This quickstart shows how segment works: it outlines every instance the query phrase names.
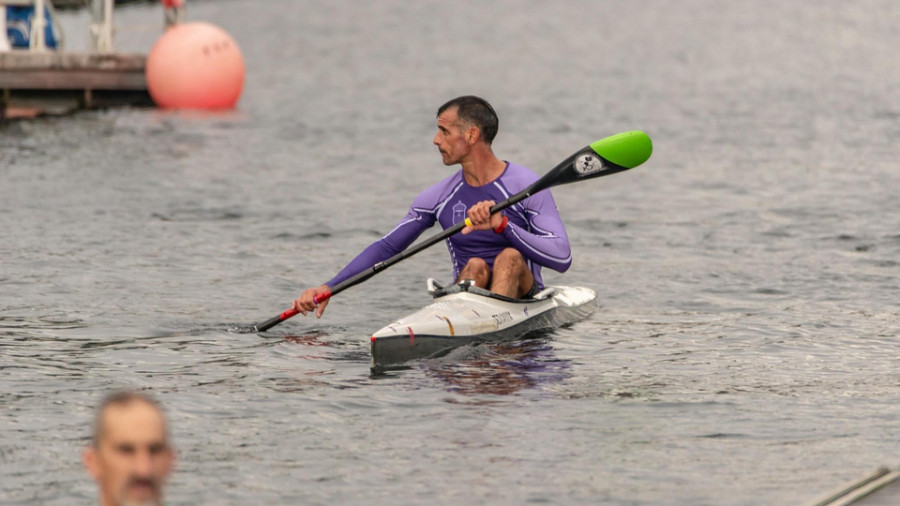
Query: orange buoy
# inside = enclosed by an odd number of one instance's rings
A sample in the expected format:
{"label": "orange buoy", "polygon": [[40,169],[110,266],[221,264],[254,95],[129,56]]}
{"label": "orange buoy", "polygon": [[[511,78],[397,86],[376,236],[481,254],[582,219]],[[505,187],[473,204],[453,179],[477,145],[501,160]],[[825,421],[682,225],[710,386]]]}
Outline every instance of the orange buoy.
{"label": "orange buoy", "polygon": [[165,31],[152,48],[147,59],[145,73],[149,92],[155,103],[161,108],[180,109],[229,109],[234,107],[240,96],[243,87],[245,67],[240,49],[232,37],[222,29],[205,22],[190,22],[176,25]]}

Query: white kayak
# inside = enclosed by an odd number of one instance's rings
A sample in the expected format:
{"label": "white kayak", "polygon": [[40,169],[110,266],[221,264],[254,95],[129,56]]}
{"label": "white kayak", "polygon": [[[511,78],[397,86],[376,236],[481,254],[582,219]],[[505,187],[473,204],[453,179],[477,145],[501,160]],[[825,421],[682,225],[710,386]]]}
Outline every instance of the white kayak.
{"label": "white kayak", "polygon": [[573,323],[589,315],[595,308],[596,292],[588,288],[562,286],[548,287],[529,299],[511,299],[477,287],[467,281],[443,289],[432,279],[428,279],[429,293],[435,298],[433,303],[382,328],[371,336],[372,365],[374,370],[416,359],[441,356],[454,348],[471,343],[515,339],[525,337],[532,332],[550,329]]}

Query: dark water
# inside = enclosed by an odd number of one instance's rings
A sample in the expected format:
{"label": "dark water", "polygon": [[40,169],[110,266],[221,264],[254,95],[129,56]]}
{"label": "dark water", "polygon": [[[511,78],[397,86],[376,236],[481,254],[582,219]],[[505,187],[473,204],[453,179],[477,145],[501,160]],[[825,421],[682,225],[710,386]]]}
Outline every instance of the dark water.
{"label": "dark water", "polygon": [[[158,396],[168,409],[179,458],[167,495],[172,504],[801,504],[881,465],[898,466],[900,235],[898,148],[900,133],[900,9],[895,2],[511,2],[331,2],[198,0],[189,4],[189,18],[214,22],[236,37],[247,61],[247,85],[236,113],[167,113],[151,110],[102,111],[0,126],[0,382],[0,496],[6,504],[74,504],[94,501],[95,489],[79,462],[94,406],[110,388],[137,387]],[[654,157],[638,170],[554,191],[574,245],[575,264],[566,275],[547,274],[547,281],[588,286],[600,292],[600,308],[590,319],[535,340],[470,349],[384,377],[369,377],[368,336],[383,324],[426,303],[424,278],[449,276],[448,254],[439,246],[335,298],[323,320],[296,318],[263,335],[229,333],[228,328],[260,322],[282,311],[303,288],[326,280],[364,246],[394,226],[419,189],[448,174],[432,145],[435,108],[448,98],[470,92],[490,98],[502,118],[496,153],[544,172],[583,145],[619,131],[645,129],[655,141]],[[122,49],[146,51],[156,38],[163,15],[154,4],[119,9],[117,38]],[[83,14],[65,18],[70,48],[82,47]]]}

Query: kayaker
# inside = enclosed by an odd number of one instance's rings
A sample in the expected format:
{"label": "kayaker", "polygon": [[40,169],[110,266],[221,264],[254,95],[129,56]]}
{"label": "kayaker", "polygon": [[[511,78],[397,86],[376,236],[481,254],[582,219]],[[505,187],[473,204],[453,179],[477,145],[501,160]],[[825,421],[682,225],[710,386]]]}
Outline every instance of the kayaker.
{"label": "kayaker", "polygon": [[84,465],[98,484],[101,505],[140,504],[162,504],[162,487],[173,466],[174,451],[170,443],[164,415],[161,407],[154,399],[142,393],[125,391],[112,394],[104,399],[97,410],[92,441],[83,454]]}
{"label": "kayaker", "polygon": [[498,130],[499,119],[487,100],[473,96],[462,96],[449,101],[440,107],[437,114],[437,132],[433,140],[447,166],[461,164],[461,170],[427,189],[417,196],[405,217],[386,235],[366,248],[334,277],[323,285],[305,290],[294,302],[292,308],[304,314],[315,309],[317,317],[321,317],[329,300],[324,301],[317,307],[313,299],[316,295],[329,292],[329,288],[404,250],[437,221],[445,230],[468,217],[473,224],[447,240],[456,280],[471,279],[478,286],[508,297],[527,298],[537,294],[543,287],[541,268],[546,266],[562,273],[572,264],[569,241],[552,196],[546,189],[498,213],[490,214],[490,207],[525,188],[538,179],[538,175],[524,166],[498,159],[492,151],[492,142]]}

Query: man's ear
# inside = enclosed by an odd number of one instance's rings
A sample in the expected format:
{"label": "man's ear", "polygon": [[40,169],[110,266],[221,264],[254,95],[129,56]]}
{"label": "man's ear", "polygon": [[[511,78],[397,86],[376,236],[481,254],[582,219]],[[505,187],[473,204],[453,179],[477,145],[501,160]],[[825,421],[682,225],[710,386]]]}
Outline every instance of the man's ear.
{"label": "man's ear", "polygon": [[89,473],[93,477],[95,481],[99,481],[101,476],[96,449],[92,446],[87,446],[82,452],[82,458],[84,466]]}
{"label": "man's ear", "polygon": [[472,125],[466,130],[465,137],[467,144],[473,145],[481,138],[481,133],[477,126]]}

